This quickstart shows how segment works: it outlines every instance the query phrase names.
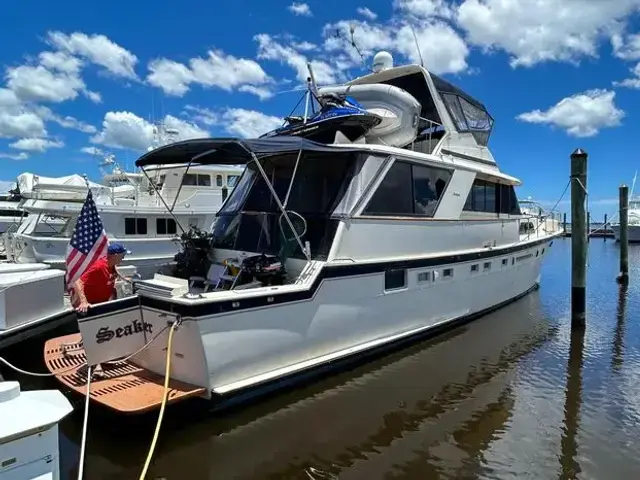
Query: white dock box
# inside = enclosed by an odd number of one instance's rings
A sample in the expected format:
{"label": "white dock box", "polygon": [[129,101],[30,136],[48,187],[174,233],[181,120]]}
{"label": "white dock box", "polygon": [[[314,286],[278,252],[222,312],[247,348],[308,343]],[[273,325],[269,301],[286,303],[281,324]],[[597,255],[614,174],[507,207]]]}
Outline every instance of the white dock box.
{"label": "white dock box", "polygon": [[28,322],[51,316],[64,310],[64,280],[65,272],[61,270],[48,268],[45,264],[0,264],[0,331],[18,326]]}
{"label": "white dock box", "polygon": [[21,392],[17,381],[0,382],[0,479],[7,480],[59,479],[59,458],[58,423],[74,409],[62,393],[56,390],[45,390]]}

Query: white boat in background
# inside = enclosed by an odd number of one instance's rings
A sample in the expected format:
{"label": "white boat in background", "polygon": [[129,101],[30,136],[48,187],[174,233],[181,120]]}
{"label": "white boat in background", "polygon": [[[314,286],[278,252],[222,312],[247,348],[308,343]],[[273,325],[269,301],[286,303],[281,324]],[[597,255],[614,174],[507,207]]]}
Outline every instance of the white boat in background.
{"label": "white boat in background", "polygon": [[[629,199],[628,210],[628,227],[627,229],[629,242],[640,242],[640,197],[633,197]],[[619,242],[620,240],[620,225],[618,220],[618,222],[610,224],[614,234],[615,240]]]}
{"label": "white boat in background", "polygon": [[203,230],[209,229],[219,208],[242,174],[243,167],[231,165],[187,166],[174,165],[169,168],[158,168],[140,172],[127,172],[119,166],[112,155],[107,155],[101,165],[112,167],[109,173],[103,171],[102,184],[91,182],[85,177],[77,175],[55,178],[42,177],[31,173],[24,173],[19,176],[17,182],[21,200],[19,207],[25,214],[17,228],[4,234],[3,241],[7,261],[19,263],[43,263],[64,270],[66,249],[89,188],[90,187],[109,240],[125,243],[131,252],[122,265],[133,265],[142,277],[172,263],[181,246],[179,236],[193,227]]}
{"label": "white boat in background", "polygon": [[[540,268],[554,239],[563,233],[551,225],[522,233],[521,225],[532,220],[521,213],[514,187],[521,181],[501,171],[487,146],[494,122],[483,103],[419,65],[393,67],[390,54],[383,52],[374,57],[375,72],[352,81],[365,108],[376,108],[379,116],[388,120],[389,136],[373,128],[357,138],[342,133],[340,125],[351,125],[348,112],[339,121],[317,126],[335,129],[332,144],[309,141],[301,131],[313,135],[313,121],[303,129],[288,129],[257,139],[199,139],[172,144],[145,154],[135,164],[143,169],[173,166],[246,163],[244,174],[216,216],[206,269],[181,278],[164,275],[135,282],[136,297],[100,304],[78,319],[80,334],[50,339],[45,346],[46,366],[67,386],[84,395],[82,369],[68,371],[73,366],[102,364],[132,355],[129,361],[118,363],[91,387],[105,392],[105,381],[114,388],[90,399],[120,411],[134,413],[161,407],[166,356],[171,355],[170,404],[197,395],[223,404],[283,386],[300,377],[470,320],[522,297],[540,284]],[[409,110],[402,112],[400,99],[411,95],[420,106],[416,122],[405,122],[416,102],[404,102]],[[75,357],[65,359],[56,353],[62,343],[74,343]],[[171,330],[173,344],[166,345]]]}
{"label": "white boat in background", "polygon": [[522,215],[528,217],[529,221],[521,223],[520,234],[527,234],[541,229],[545,232],[554,232],[562,228],[562,223],[560,219],[559,212],[547,212],[543,206],[538,202],[534,200],[533,200],[531,196],[524,200],[519,200],[519,204]]}

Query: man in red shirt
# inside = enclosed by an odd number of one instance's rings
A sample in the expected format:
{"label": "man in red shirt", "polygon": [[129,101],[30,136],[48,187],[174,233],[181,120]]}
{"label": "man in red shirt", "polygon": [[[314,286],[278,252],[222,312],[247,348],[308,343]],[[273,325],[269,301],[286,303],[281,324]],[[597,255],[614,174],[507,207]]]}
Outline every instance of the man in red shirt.
{"label": "man in red shirt", "polygon": [[121,263],[127,253],[132,253],[120,244],[116,243],[109,245],[106,257],[102,257],[95,261],[82,275],[76,282],[73,287],[76,299],[74,307],[78,312],[85,313],[92,304],[106,302],[115,298],[115,282],[119,275],[115,267]]}

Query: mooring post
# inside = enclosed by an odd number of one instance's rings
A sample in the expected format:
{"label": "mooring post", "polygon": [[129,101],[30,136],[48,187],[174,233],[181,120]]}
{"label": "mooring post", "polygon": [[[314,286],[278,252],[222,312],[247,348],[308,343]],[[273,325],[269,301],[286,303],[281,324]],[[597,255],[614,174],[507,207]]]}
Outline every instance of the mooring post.
{"label": "mooring post", "polygon": [[609,230],[608,227],[608,216],[605,212],[604,217],[603,234],[603,238],[605,242],[606,242],[608,235]]}
{"label": "mooring post", "polygon": [[620,242],[620,272],[617,278],[618,282],[627,285],[629,280],[628,275],[628,186],[622,184],[619,188],[619,223],[620,233],[619,238]]}
{"label": "mooring post", "polygon": [[567,216],[566,211],[563,215],[563,228],[565,235],[567,232]]}
{"label": "mooring post", "polygon": [[590,213],[591,212],[587,211],[587,222],[586,220],[587,226],[587,233],[589,239],[591,235],[591,220]]}
{"label": "mooring post", "polygon": [[578,148],[571,155],[571,221],[572,229],[571,233],[572,251],[571,305],[572,319],[572,328],[584,327],[586,318],[586,280],[587,246],[588,241],[586,204],[587,186],[587,160],[588,156],[586,152]]}

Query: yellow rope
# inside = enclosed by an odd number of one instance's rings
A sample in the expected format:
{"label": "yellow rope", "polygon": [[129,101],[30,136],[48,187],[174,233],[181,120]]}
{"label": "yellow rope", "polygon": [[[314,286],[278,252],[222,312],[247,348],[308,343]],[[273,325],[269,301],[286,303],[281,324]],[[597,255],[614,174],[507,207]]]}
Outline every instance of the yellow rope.
{"label": "yellow rope", "polygon": [[171,357],[171,353],[173,334],[175,329],[175,325],[170,328],[169,332],[167,349],[165,377],[163,398],[161,407],[152,442],[141,474],[138,480],[144,480],[146,476],[155,448],[162,422],[168,396],[170,375]]}

